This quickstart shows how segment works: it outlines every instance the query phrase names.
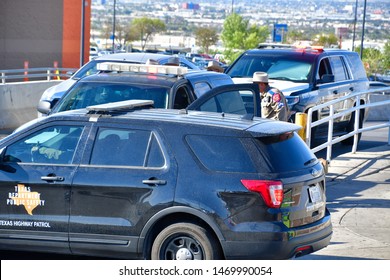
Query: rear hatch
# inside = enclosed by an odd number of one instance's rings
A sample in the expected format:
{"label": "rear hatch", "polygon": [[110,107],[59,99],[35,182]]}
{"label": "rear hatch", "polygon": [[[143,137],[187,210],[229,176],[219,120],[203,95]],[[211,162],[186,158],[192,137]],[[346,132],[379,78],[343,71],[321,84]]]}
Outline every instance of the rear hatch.
{"label": "rear hatch", "polygon": [[[260,126],[250,128],[251,133],[254,137],[254,141],[259,152],[258,162],[262,165],[261,170],[266,167],[267,171],[262,174],[263,179],[281,183],[283,190],[283,198],[279,205],[275,205],[276,210],[280,208],[283,222],[289,228],[306,225],[314,222],[324,217],[326,210],[325,177],[322,165],[300,137],[296,133],[291,131],[291,124],[286,123],[275,125],[267,129]],[[264,135],[266,130],[269,135]]]}

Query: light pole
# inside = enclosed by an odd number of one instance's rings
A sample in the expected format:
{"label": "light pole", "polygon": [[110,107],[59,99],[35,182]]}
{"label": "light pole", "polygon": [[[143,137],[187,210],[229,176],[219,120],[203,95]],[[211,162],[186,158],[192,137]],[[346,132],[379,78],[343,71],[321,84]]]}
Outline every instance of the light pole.
{"label": "light pole", "polygon": [[354,51],[354,47],[356,32],[357,16],[358,0],[356,0],[355,9],[354,25],[353,33],[352,46],[352,51]]}
{"label": "light pole", "polygon": [[367,0],[364,0],[364,10],[363,17],[362,34],[361,43],[360,56],[361,60],[363,57],[363,50],[364,42],[365,26],[366,10],[366,4]]}
{"label": "light pole", "polygon": [[115,52],[115,31],[116,15],[116,0],[114,0],[113,3],[113,22],[112,39],[112,50],[114,54]]}

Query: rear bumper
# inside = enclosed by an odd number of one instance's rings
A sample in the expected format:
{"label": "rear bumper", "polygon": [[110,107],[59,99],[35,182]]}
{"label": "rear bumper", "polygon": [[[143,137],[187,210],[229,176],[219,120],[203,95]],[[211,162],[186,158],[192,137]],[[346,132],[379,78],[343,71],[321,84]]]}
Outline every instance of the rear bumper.
{"label": "rear bumper", "polygon": [[226,259],[288,259],[305,255],[319,250],[329,245],[332,235],[332,226],[329,212],[327,210],[327,215],[322,219],[309,227],[295,228],[280,232],[266,232],[252,233],[248,234],[249,238],[244,241],[230,241],[226,240],[221,243],[225,254]]}

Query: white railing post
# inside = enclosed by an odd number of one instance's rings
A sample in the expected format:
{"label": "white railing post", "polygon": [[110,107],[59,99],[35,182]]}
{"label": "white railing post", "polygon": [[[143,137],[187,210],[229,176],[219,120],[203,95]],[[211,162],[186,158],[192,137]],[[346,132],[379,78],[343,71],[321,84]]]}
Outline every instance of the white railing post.
{"label": "white railing post", "polygon": [[[390,145],[390,125],[388,127],[388,145]],[[390,119],[389,122],[390,123]]]}
{"label": "white railing post", "polygon": [[327,154],[326,158],[327,162],[330,162],[332,153],[332,144],[333,134],[334,120],[333,116],[334,116],[334,104],[330,105],[330,115],[329,113],[330,118],[328,127],[328,131],[327,148]]}
{"label": "white railing post", "polygon": [[[327,148],[327,156],[326,160],[330,162],[332,151],[332,146],[348,138],[353,137],[352,153],[356,153],[359,139],[359,133],[361,134],[366,131],[378,129],[385,127],[389,128],[388,137],[388,145],[390,145],[390,121],[382,124],[365,127],[360,128],[361,110],[367,108],[373,108],[390,105],[390,100],[386,100],[379,102],[369,102],[370,93],[380,92],[385,89],[377,89],[379,90],[357,92],[340,98],[338,100],[334,100],[314,106],[308,110],[308,118],[306,130],[307,134],[306,143],[313,152],[317,152],[323,149]],[[354,114],[355,118],[353,124],[354,125],[350,132],[345,135],[333,138],[334,119],[336,119],[347,115],[348,114]],[[311,147],[311,132],[312,128],[328,122],[328,136],[327,142],[312,148]],[[354,107],[335,113],[334,108],[335,104],[339,104],[341,102],[346,102],[349,98],[355,102]],[[329,108],[329,116],[323,118],[315,121],[312,120],[312,112],[321,110],[323,108]],[[366,96],[365,100],[368,101],[361,105],[362,96]]]}
{"label": "white railing post", "polygon": [[357,150],[358,140],[359,139],[358,134],[360,119],[360,105],[361,107],[360,100],[360,96],[358,95],[356,96],[355,107],[355,112],[354,127],[354,131],[352,151],[350,152],[355,153],[356,153]]}
{"label": "white railing post", "polygon": [[3,72],[1,73],[2,79],[2,84],[5,84],[5,73]]}
{"label": "white railing post", "polygon": [[47,80],[50,81],[51,79],[51,75],[50,77],[51,73],[50,69],[48,69],[47,72]]}
{"label": "white railing post", "polygon": [[308,111],[307,119],[306,132],[306,137],[305,141],[308,147],[311,148],[311,134],[312,118],[312,113],[313,111],[311,107]]}

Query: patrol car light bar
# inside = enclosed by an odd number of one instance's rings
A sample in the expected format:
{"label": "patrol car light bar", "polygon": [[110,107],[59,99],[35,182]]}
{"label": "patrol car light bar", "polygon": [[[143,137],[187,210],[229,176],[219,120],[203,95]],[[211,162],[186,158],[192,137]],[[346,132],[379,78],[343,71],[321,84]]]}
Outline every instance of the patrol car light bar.
{"label": "patrol car light bar", "polygon": [[182,75],[188,72],[186,67],[175,66],[159,65],[138,64],[124,63],[103,62],[97,65],[97,69],[101,71],[116,71],[135,72],[146,73],[157,74],[161,74]]}
{"label": "patrol car light bar", "polygon": [[128,100],[116,102],[107,103],[98,105],[93,105],[86,108],[88,112],[106,112],[122,110],[130,110],[138,107],[149,106],[153,106],[155,101],[151,100],[144,100],[134,99],[132,100]]}
{"label": "patrol car light bar", "polygon": [[305,45],[295,45],[294,48],[300,50],[304,51],[309,50],[307,51],[311,50],[318,51],[318,52],[322,52],[324,51],[324,47],[323,46],[319,46],[315,45],[317,46],[312,45],[314,46],[307,45],[309,46]]}

